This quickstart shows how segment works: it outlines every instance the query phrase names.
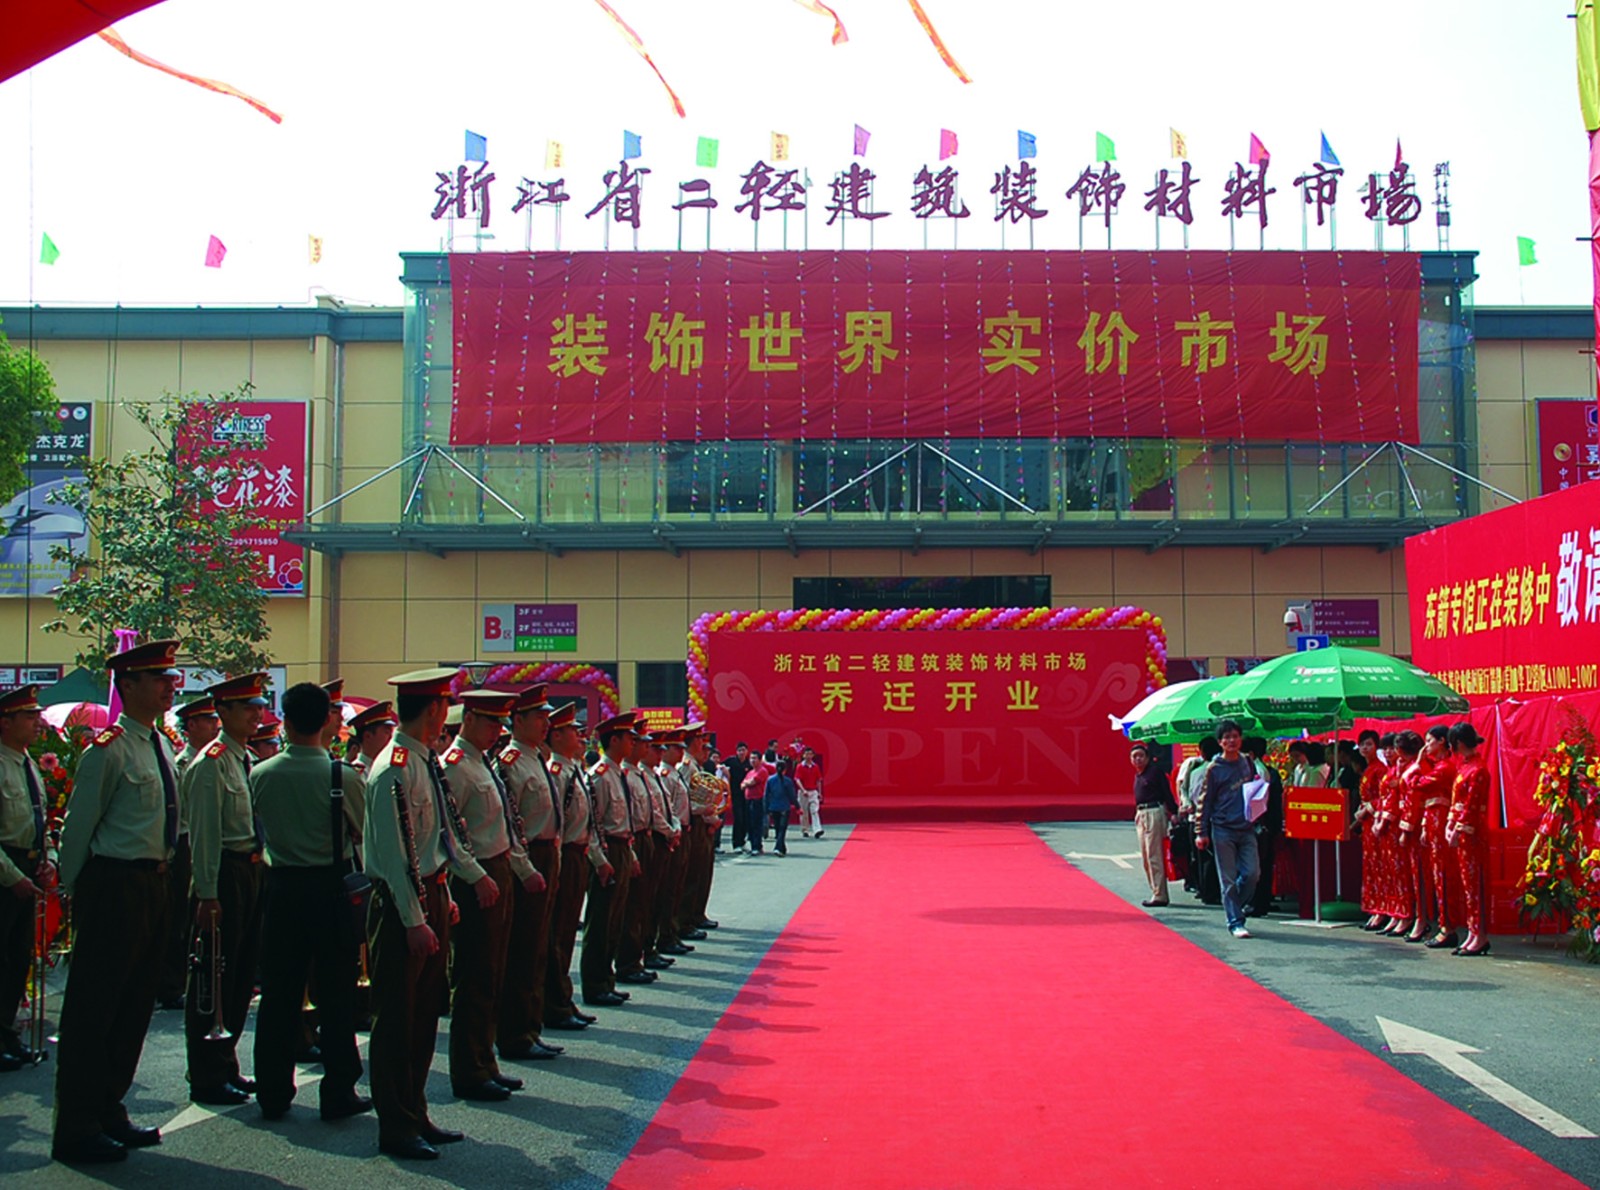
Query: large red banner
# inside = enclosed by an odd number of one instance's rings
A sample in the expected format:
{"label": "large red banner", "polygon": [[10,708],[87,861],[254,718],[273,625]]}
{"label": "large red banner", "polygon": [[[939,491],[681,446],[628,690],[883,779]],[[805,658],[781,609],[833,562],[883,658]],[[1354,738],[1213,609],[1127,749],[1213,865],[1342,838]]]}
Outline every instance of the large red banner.
{"label": "large red banner", "polygon": [[771,738],[785,745],[797,736],[823,756],[825,798],[891,800],[908,806],[959,799],[976,815],[987,802],[1052,802],[1096,807],[1125,802],[1130,816],[1132,775],[1125,741],[1108,730],[1108,716],[1136,702],[1146,694],[1147,633],[1139,628],[1068,630],[852,632],[712,632],[708,638],[708,719],[725,754],[741,739],[759,750]]}
{"label": "large red banner", "polygon": [[1481,706],[1506,697],[1525,697],[1600,689],[1600,484],[1584,484],[1422,534],[1406,541],[1406,561],[1413,659]]}
{"label": "large red banner", "polygon": [[458,444],[502,444],[889,437],[1040,438],[1072,436],[1343,441],[1417,441],[1419,256],[1401,252],[851,252],[477,253],[452,256],[455,391],[450,440]]}

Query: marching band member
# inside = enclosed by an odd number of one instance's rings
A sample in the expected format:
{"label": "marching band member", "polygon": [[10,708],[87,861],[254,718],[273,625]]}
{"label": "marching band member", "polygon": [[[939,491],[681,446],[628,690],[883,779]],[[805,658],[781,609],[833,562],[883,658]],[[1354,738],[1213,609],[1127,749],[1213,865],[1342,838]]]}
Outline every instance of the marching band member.
{"label": "marching band member", "polygon": [[634,834],[634,849],[637,869],[627,895],[622,936],[618,944],[616,975],[618,982],[639,985],[656,982],[657,973],[645,966],[646,929],[659,871],[655,833],[651,829],[651,798],[645,775],[644,761],[651,734],[635,709],[629,732],[629,754],[621,766]]}
{"label": "marching band member", "polygon": [[616,991],[616,959],[623,929],[629,887],[640,869],[633,848],[634,827],[628,793],[623,781],[621,765],[631,754],[632,714],[616,715],[598,725],[596,735],[605,755],[587,772],[593,794],[593,825],[601,840],[605,863],[596,867],[590,884],[580,964],[582,994],[586,1006],[617,1006],[627,1001],[628,993]]}
{"label": "marching band member", "polygon": [[0,692],[0,1072],[16,1071],[36,1060],[36,1055],[24,1042],[16,1024],[33,956],[38,899],[46,894],[51,876],[47,851],[47,813],[43,779],[27,749],[40,737],[43,723],[35,684]]}
{"label": "marching band member", "polygon": [[549,743],[552,753],[547,766],[556,791],[556,804],[560,806],[562,824],[560,874],[552,916],[543,1019],[547,1027],[568,1031],[580,1031],[597,1019],[578,1010],[574,1000],[571,965],[591,872],[610,878],[611,870],[593,823],[593,796],[582,764],[583,740],[576,723],[576,704],[567,704],[549,717]]}

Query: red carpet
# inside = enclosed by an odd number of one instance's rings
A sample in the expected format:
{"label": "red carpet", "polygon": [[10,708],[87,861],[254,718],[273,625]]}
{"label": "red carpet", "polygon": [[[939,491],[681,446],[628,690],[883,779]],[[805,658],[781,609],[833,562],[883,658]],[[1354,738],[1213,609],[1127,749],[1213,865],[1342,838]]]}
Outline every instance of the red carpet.
{"label": "red carpet", "polygon": [[1150,919],[1070,867],[1023,826],[859,827],[692,1061],[615,1177],[621,1187],[757,1187],[1266,1186],[1577,1186],[1568,1176],[1418,1086],[1377,1058]]}

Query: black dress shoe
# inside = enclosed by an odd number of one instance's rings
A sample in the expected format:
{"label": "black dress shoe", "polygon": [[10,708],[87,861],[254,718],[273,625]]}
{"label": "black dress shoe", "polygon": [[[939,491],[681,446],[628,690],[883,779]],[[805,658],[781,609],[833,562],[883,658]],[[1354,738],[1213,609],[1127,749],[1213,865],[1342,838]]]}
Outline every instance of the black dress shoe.
{"label": "black dress shoe", "polygon": [[256,1080],[239,1075],[237,1075],[228,1081],[240,1090],[250,1094],[254,1094],[257,1088]]}
{"label": "black dress shoe", "polygon": [[714,930],[719,928],[720,923],[714,920],[708,918],[702,920],[699,924],[698,928],[706,930]]}
{"label": "black dress shoe", "polygon": [[500,1056],[509,1060],[523,1061],[546,1060],[553,1059],[559,1051],[551,1052],[549,1048],[537,1042],[532,1042],[524,1044],[500,1049]]}
{"label": "black dress shoe", "polygon": [[289,1113],[291,1104],[287,1102],[279,1104],[263,1103],[258,1097],[258,1104],[262,1118],[267,1121],[274,1122],[284,1119]]}
{"label": "black dress shoe", "polygon": [[422,1138],[430,1144],[435,1145],[458,1143],[465,1139],[464,1133],[460,1131],[440,1128],[429,1121],[422,1130]]}
{"label": "black dress shoe", "polygon": [[25,1064],[20,1057],[7,1053],[0,1053],[0,1073],[9,1073],[21,1070]]}
{"label": "black dress shoe", "polygon": [[674,965],[674,960],[666,956],[649,956],[643,960],[644,966],[649,969],[656,970],[665,970]]}
{"label": "black dress shoe", "polygon": [[705,930],[696,928],[684,932],[681,936],[684,940],[697,941],[706,939],[708,936]]}
{"label": "black dress shoe", "polygon": [[246,1103],[249,1097],[247,1093],[229,1083],[225,1083],[220,1086],[208,1088],[191,1088],[190,1098],[192,1102],[212,1106],[231,1107]]}
{"label": "black dress shoe", "polygon": [[511,1093],[509,1089],[500,1083],[491,1080],[480,1083],[453,1088],[457,1098],[465,1100],[484,1102],[501,1102],[510,1098]]}
{"label": "black dress shoe", "polygon": [[179,995],[158,1000],[158,1007],[163,1010],[174,1011],[182,1011],[185,1007],[186,1002],[184,995]]}
{"label": "black dress shoe", "polygon": [[573,1014],[574,1018],[587,1024],[594,1024],[599,1018],[591,1014],[586,1014],[574,1009]]}
{"label": "black dress shoe", "polygon": [[659,978],[654,972],[647,970],[640,970],[618,975],[619,982],[634,985],[646,985],[654,982]]}
{"label": "black dress shoe", "polygon": [[392,1141],[380,1141],[379,1148],[381,1153],[401,1159],[412,1160],[437,1160],[440,1156],[439,1150],[422,1137],[409,1137],[400,1140]]}
{"label": "black dress shoe", "polygon": [[72,1142],[58,1142],[52,1146],[52,1159],[68,1164],[99,1164],[126,1161],[128,1153],[127,1148],[104,1133],[100,1133],[89,1138]]}
{"label": "black dress shoe", "polygon": [[1147,899],[1140,902],[1143,907],[1166,907],[1171,903],[1167,900],[1161,900]]}
{"label": "black dress shoe", "polygon": [[501,1073],[492,1077],[492,1081],[512,1092],[520,1090],[525,1086],[524,1080]]}
{"label": "black dress shoe", "polygon": [[373,1104],[370,1098],[353,1094],[337,1098],[330,1102],[323,1102],[320,1106],[321,1118],[327,1122],[351,1117],[372,1110]]}
{"label": "black dress shoe", "polygon": [[149,1147],[159,1145],[162,1139],[159,1128],[152,1126],[138,1126],[126,1121],[119,1126],[105,1129],[103,1134],[128,1149]]}
{"label": "black dress shoe", "polygon": [[671,955],[680,956],[688,954],[693,952],[695,948],[687,945],[681,942],[675,942],[661,948],[662,953]]}
{"label": "black dress shoe", "polygon": [[581,1031],[587,1028],[590,1022],[573,1016],[560,1021],[549,1023],[544,1027],[559,1031]]}
{"label": "black dress shoe", "polygon": [[536,1052],[542,1051],[551,1055],[555,1056],[565,1052],[564,1047],[545,1043],[540,1040],[536,1040],[533,1044]]}

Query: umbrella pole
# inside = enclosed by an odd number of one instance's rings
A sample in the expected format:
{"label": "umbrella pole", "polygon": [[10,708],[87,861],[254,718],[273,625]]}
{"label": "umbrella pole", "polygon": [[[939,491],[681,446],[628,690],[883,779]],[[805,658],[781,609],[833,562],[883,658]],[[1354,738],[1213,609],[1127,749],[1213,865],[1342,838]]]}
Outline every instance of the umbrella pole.
{"label": "umbrella pole", "polygon": [[1317,925],[1322,925],[1322,911],[1320,891],[1320,840],[1313,840],[1313,849],[1314,872],[1313,876],[1314,898],[1314,920]]}

